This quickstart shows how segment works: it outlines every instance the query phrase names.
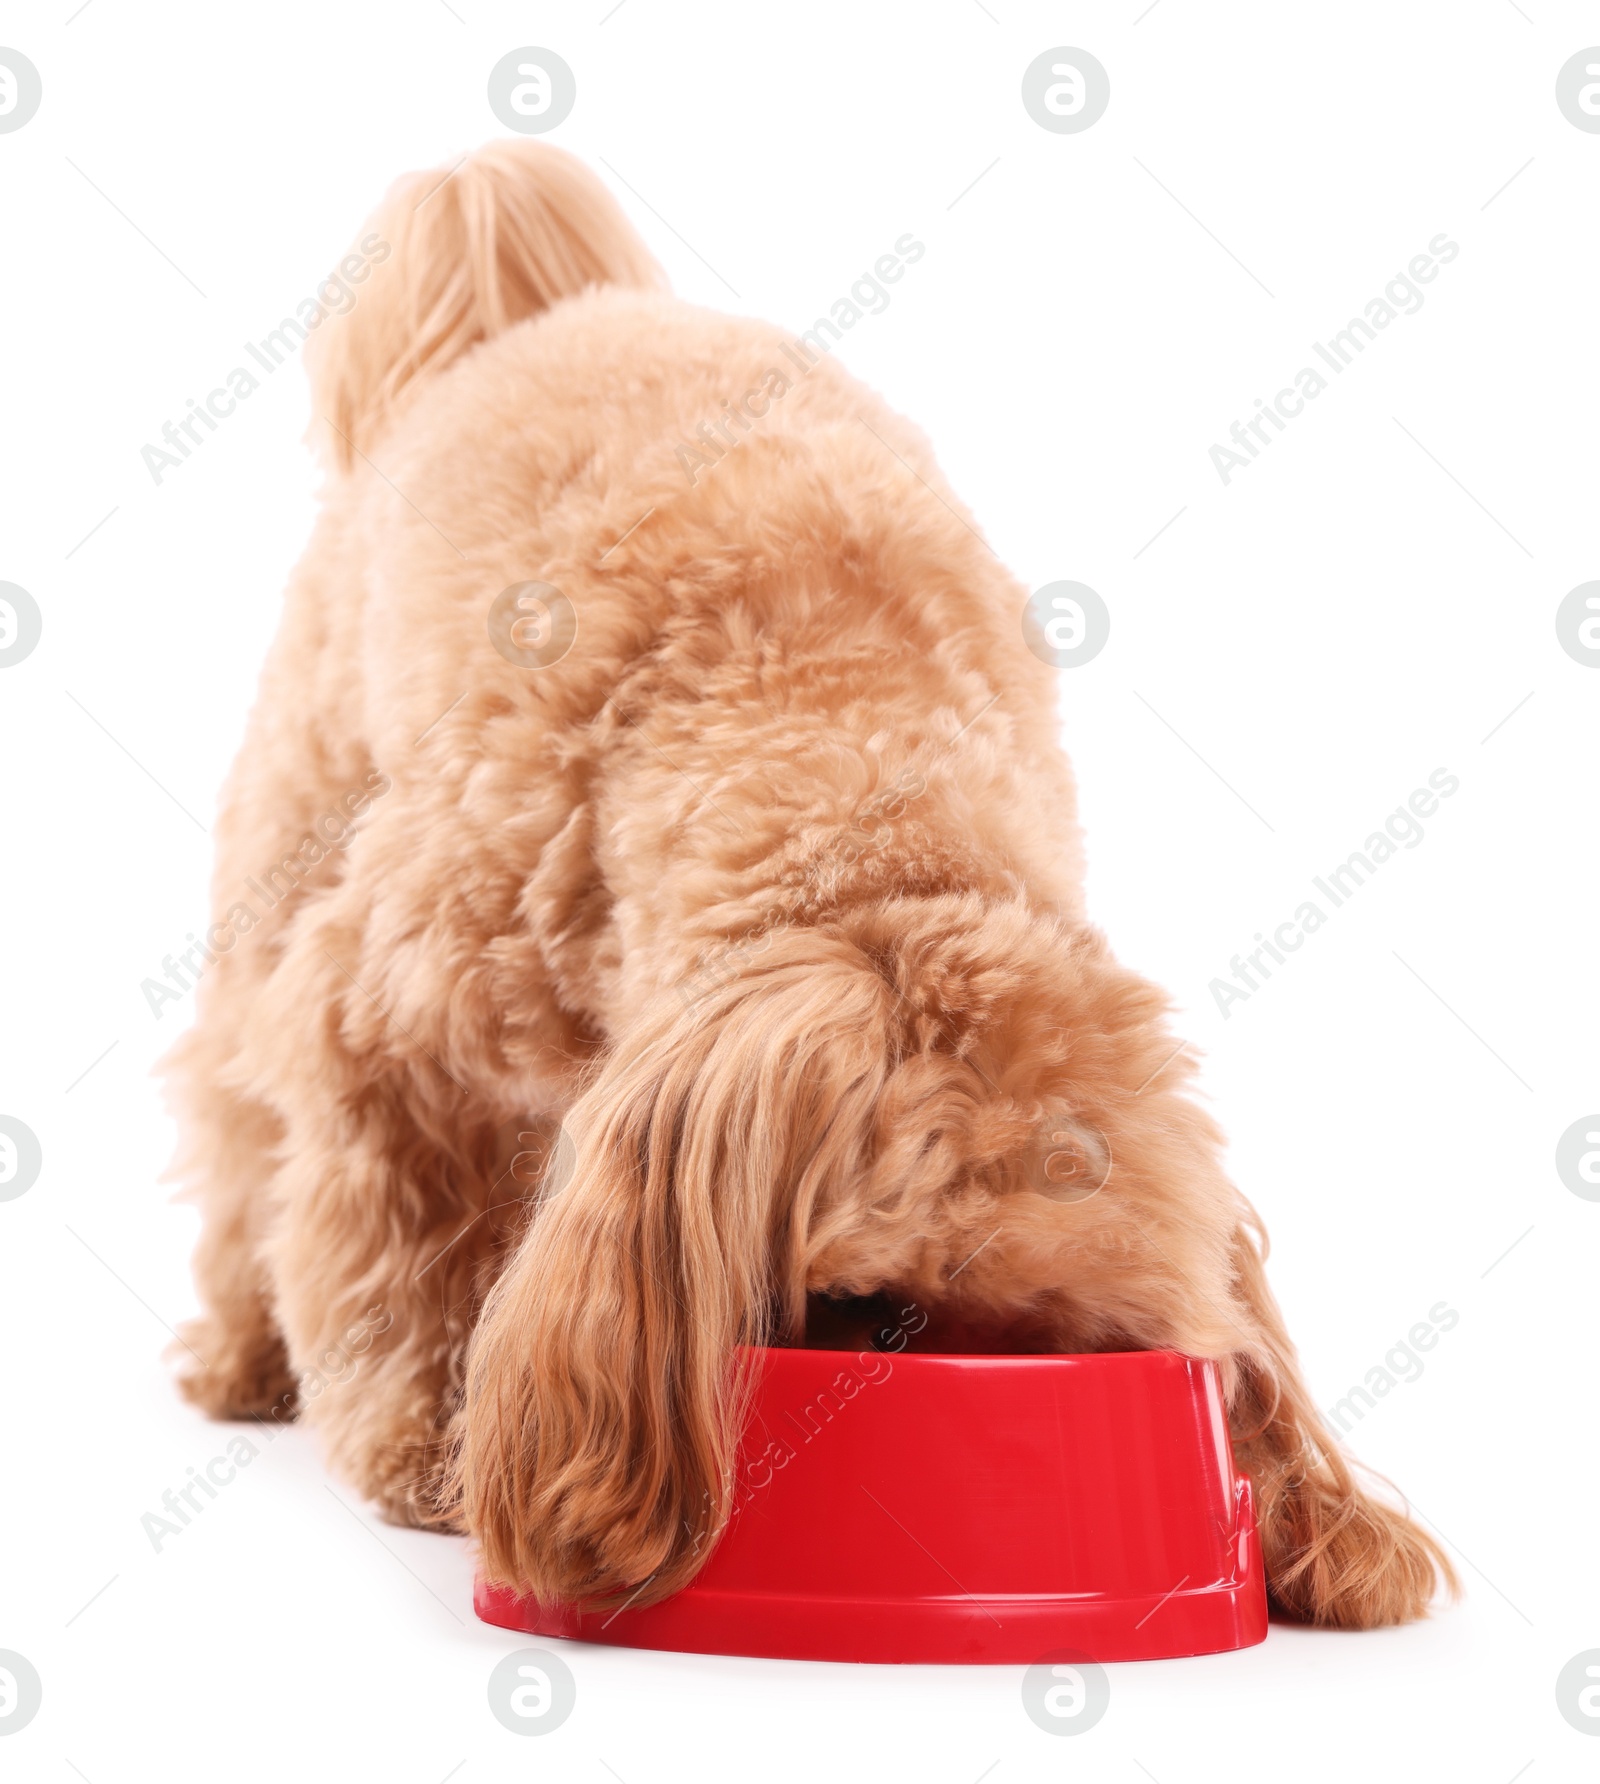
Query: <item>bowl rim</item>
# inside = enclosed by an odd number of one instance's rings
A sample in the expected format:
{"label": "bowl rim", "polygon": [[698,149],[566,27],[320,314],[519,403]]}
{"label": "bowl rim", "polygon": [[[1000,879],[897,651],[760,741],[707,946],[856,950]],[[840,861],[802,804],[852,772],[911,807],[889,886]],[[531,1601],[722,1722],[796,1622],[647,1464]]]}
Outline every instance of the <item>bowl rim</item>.
{"label": "bowl rim", "polygon": [[1197,1357],[1169,1347],[1095,1352],[954,1352],[881,1350],[869,1345],[860,1347],[808,1345],[740,1345],[740,1354],[764,1357],[776,1355],[851,1356],[881,1356],[897,1363],[1030,1364],[1091,1364],[1139,1359],[1177,1359],[1184,1362],[1195,1363],[1216,1360]]}

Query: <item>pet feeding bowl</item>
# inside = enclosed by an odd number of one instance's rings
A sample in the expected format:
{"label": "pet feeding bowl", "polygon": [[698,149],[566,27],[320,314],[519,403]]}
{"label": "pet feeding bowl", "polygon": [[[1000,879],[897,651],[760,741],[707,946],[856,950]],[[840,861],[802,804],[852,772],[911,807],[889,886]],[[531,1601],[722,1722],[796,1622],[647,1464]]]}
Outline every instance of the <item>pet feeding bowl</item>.
{"label": "pet feeding bowl", "polygon": [[701,1573],[678,1594],[650,1606],[584,1611],[479,1583],[474,1607],[485,1622],[540,1635],[651,1649],[814,1660],[893,1663],[1031,1663],[1053,1649],[1104,1662],[1237,1650],[1265,1639],[1268,1607],[1249,1482],[1234,1467],[1216,1366],[1167,1351],[1086,1355],[936,1355],[792,1348],[748,1352],[757,1379],[739,1460],[735,1515]]}

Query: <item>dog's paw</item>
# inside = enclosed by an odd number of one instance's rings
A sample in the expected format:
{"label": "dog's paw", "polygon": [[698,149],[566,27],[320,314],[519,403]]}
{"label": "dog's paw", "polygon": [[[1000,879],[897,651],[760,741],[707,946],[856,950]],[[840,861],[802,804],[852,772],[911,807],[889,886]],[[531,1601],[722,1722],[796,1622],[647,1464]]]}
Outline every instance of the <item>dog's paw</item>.
{"label": "dog's paw", "polygon": [[449,1481],[448,1446],[434,1439],[407,1442],[385,1456],[384,1478],[366,1484],[365,1490],[387,1523],[460,1534],[465,1528],[459,1516],[459,1500]]}
{"label": "dog's paw", "polygon": [[297,1390],[282,1340],[275,1331],[258,1332],[245,1337],[207,1316],[185,1322],[167,1356],[178,1366],[177,1383],[184,1397],[213,1419],[293,1418],[297,1408]]}
{"label": "dog's paw", "polygon": [[1368,1629],[1412,1621],[1425,1616],[1439,1586],[1452,1596],[1459,1590],[1455,1574],[1441,1547],[1401,1511],[1358,1492],[1339,1497],[1304,1495],[1286,1518],[1264,1529],[1269,1591],[1279,1610],[1293,1619],[1327,1628]]}

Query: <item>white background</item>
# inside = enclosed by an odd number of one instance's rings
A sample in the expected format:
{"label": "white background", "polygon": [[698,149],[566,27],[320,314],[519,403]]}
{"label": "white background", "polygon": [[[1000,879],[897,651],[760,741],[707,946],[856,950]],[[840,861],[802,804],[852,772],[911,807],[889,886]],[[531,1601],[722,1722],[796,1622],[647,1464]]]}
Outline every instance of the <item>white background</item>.
{"label": "white background", "polygon": [[[1600,145],[1556,109],[1556,69],[1600,36],[1597,8],[1560,0],[1318,6],[946,0],[931,5],[497,4],[485,0],[250,8],[57,1],[0,8],[0,35],[41,69],[42,109],[0,145],[4,405],[0,577],[27,587],[45,614],[40,648],[0,678],[6,852],[0,1107],[40,1135],[43,1175],[0,1211],[0,1639],[44,1676],[44,1710],[0,1752],[17,1780],[319,1777],[925,1779],[1344,1777],[1592,1778],[1600,1751],[1556,1714],[1557,1670],[1600,1639],[1594,1300],[1600,1209],[1564,1189],[1552,1163],[1558,1135],[1595,1108],[1594,765],[1600,676],[1557,648],[1555,605],[1596,570],[1595,206]],[[139,988],[204,920],[212,812],[314,503],[301,368],[280,371],[158,488],[138,452],[315,287],[391,179],[501,133],[484,97],[491,64],[525,43],[555,48],[577,72],[577,106],[552,139],[594,163],[689,299],[804,329],[908,229],[928,252],[838,352],[923,426],[999,552],[1030,586],[1069,577],[1096,587],[1113,613],[1109,648],[1061,680],[1065,737],[1082,783],[1094,914],[1127,960],[1171,987],[1242,1183],[1274,1233],[1273,1280],[1326,1406],[1443,1299],[1460,1322],[1351,1437],[1453,1545],[1469,1595],[1422,1626],[1356,1637],[1283,1628],[1240,1655],[1113,1668],[1110,1712],[1090,1734],[1057,1741],[1022,1714],[1018,1669],[849,1669],[567,1647],[578,1707],[561,1730],[523,1741],[489,1716],[484,1680],[518,1638],[473,1623],[465,1545],[376,1524],[297,1431],[281,1438],[157,1555],[139,1520],[232,1436],[177,1402],[158,1353],[191,1307],[192,1217],[157,1183],[173,1141],[148,1069],[188,1018],[188,1002],[154,1019]],[[1462,788],[1269,984],[1223,1020],[1207,985],[1441,766]],[[1228,488],[1206,454],[1442,230],[1460,257]],[[1046,133],[1021,107],[1021,70],[1053,45],[1083,45],[1110,70],[1111,106],[1083,135]]]}

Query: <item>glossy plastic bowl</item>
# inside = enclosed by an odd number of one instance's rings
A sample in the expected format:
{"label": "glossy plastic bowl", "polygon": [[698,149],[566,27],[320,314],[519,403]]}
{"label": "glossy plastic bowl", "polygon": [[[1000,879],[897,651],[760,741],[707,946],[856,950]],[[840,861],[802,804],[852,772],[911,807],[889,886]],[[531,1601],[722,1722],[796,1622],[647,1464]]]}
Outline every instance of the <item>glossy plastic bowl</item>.
{"label": "glossy plastic bowl", "polygon": [[1054,1356],[898,1355],[796,1348],[750,1352],[758,1378],[740,1459],[736,1514],[702,1572],[687,1588],[658,1604],[588,1613],[479,1583],[474,1606],[484,1621],[521,1632],[643,1648],[800,1659],[892,1663],[1031,1663],[1056,1649],[1101,1662],[1181,1656],[1243,1648],[1265,1639],[1268,1612],[1250,1486],[1234,1467],[1216,1366],[1171,1352]]}

